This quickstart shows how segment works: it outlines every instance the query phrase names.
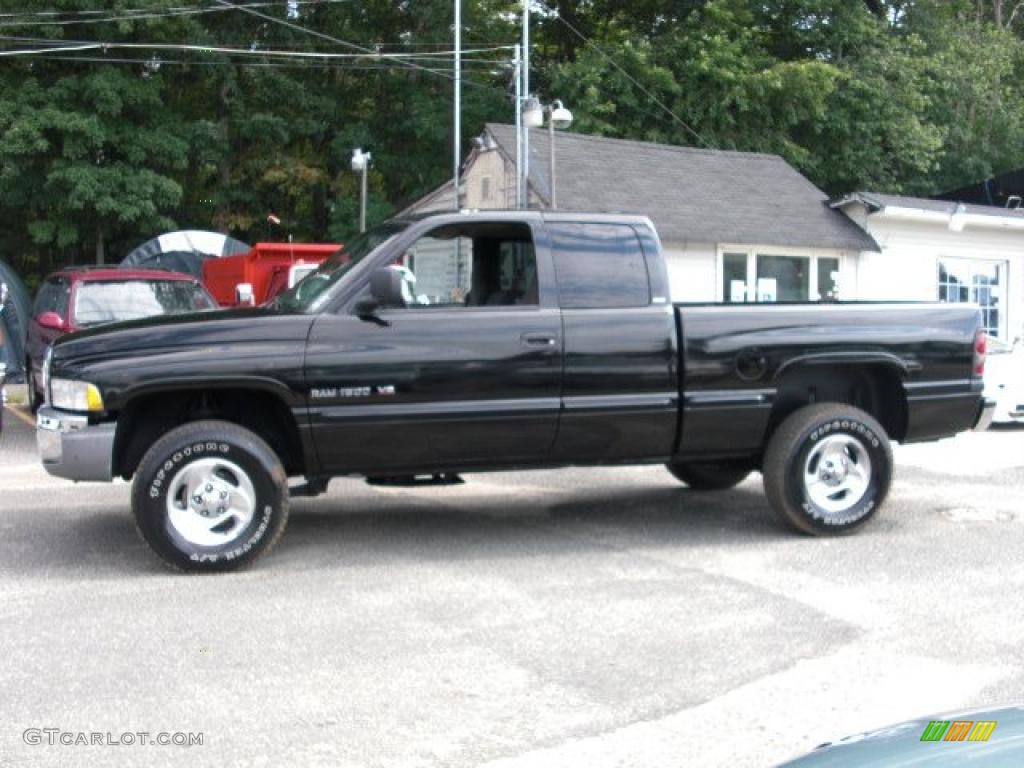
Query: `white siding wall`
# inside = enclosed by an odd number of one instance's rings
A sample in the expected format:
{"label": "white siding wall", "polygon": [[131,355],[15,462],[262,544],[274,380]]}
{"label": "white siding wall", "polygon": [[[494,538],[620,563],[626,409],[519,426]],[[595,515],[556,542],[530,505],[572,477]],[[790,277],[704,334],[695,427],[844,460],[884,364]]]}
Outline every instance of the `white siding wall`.
{"label": "white siding wall", "polygon": [[669,276],[671,300],[677,302],[710,302],[716,300],[717,260],[717,248],[715,244],[686,243],[662,243]]}
{"label": "white siding wall", "polygon": [[1024,334],[1024,230],[1000,230],[968,226],[962,232],[953,232],[942,222],[930,223],[888,219],[882,213],[867,217],[867,230],[882,247],[882,253],[863,253],[857,270],[857,298],[864,300],[911,300],[934,301],[938,298],[938,264],[940,257],[1007,261],[1008,267],[1007,283],[1002,300],[1002,308],[1006,315],[1005,332],[1008,339]]}

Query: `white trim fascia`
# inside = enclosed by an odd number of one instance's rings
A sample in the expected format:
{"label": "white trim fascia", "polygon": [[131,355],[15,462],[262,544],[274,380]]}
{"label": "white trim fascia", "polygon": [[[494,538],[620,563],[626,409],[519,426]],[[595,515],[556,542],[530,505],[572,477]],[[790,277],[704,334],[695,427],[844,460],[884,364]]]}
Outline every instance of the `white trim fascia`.
{"label": "white trim fascia", "polygon": [[718,243],[717,247],[719,255],[725,252],[736,253],[804,257],[842,257],[851,253],[861,253],[858,251],[840,248],[816,247],[797,247],[781,245]]}
{"label": "white trim fascia", "polygon": [[883,218],[906,221],[942,224],[955,231],[968,227],[999,229],[1024,230],[1024,216],[968,213],[956,211],[947,212],[901,206],[887,206],[880,210],[869,214],[869,218]]}

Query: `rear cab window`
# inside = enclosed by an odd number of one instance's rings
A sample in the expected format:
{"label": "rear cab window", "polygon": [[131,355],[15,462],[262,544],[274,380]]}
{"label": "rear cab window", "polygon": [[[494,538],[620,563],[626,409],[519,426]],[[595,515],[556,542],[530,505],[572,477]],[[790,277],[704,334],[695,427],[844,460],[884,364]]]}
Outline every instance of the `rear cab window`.
{"label": "rear cab window", "polygon": [[627,224],[576,222],[552,222],[547,225],[551,240],[560,300],[562,309],[612,308],[632,308],[649,306],[651,300],[651,289],[643,248],[635,230]]}

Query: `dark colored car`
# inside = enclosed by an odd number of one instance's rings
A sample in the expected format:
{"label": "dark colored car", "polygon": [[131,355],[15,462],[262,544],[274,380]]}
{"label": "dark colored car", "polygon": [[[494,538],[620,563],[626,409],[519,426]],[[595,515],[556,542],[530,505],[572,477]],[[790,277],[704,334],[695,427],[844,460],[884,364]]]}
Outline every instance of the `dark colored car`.
{"label": "dark colored car", "polygon": [[57,339],[69,333],[117,322],[217,308],[216,303],[198,280],[190,275],[160,270],[146,270],[109,267],[81,267],[62,270],[49,275],[40,288],[35,300],[27,331],[25,371],[30,406],[35,411],[43,400],[42,381],[42,366],[47,348]]}
{"label": "dark colored car", "polygon": [[54,343],[43,370],[48,405],[38,411],[37,438],[44,467],[53,475],[83,482],[134,478],[132,505],[139,530],[152,549],[174,567],[219,571],[251,562],[279,538],[288,516],[289,476],[305,476],[304,495],[323,491],[331,477],[352,474],[391,481],[511,468],[660,463],[694,490],[723,490],[760,470],[769,502],[785,522],[802,533],[828,535],[853,531],[871,520],[885,500],[894,471],[890,441],[928,441],[987,424],[994,404],[982,399],[985,343],[979,308],[961,305],[834,303],[675,305],[670,301],[666,262],[651,220],[640,216],[526,211],[489,211],[393,220],[350,241],[343,252],[264,307],[145,320],[77,334]]}

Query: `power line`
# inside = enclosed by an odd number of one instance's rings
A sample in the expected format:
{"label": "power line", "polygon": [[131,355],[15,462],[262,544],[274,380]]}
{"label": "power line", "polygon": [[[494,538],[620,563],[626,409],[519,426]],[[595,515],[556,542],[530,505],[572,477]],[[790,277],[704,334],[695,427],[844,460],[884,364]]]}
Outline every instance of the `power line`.
{"label": "power line", "polygon": [[598,45],[582,33],[556,12],[555,16],[571,31],[575,34],[586,44],[590,46],[647,96],[658,106],[684,128],[703,145],[711,150],[716,148],[704,138],[651,92],[632,76]]}
{"label": "power line", "polygon": [[[23,35],[8,35],[0,34],[0,41],[40,44],[56,44],[101,42],[94,39],[82,39],[43,37]],[[387,42],[376,41],[367,44],[368,49],[378,53],[382,47],[404,47],[418,49],[442,49],[439,51],[424,51],[428,53],[452,53],[448,48],[450,42],[424,43],[402,42]],[[482,41],[476,50],[486,50],[490,51],[513,50],[515,45],[486,45]],[[234,45],[253,45],[253,37],[247,37],[248,42],[234,43]],[[328,45],[327,43],[316,41],[310,41],[310,45]],[[398,56],[403,55],[401,51],[391,52]],[[232,45],[229,41],[223,45]],[[511,64],[511,58],[506,61]],[[467,48],[462,53],[466,53]]]}
{"label": "power line", "polygon": [[[112,22],[167,18],[177,18],[215,12],[221,12],[228,10],[220,7],[204,8],[185,9],[174,11],[132,14],[128,15],[94,18],[59,20],[33,21],[7,20],[0,20],[0,27],[34,27],[65,26],[108,23]],[[262,3],[258,5],[269,5],[269,3]]]}
{"label": "power line", "polygon": [[[360,57],[369,54],[359,53],[332,53],[328,51],[311,50],[303,48],[254,48],[255,42],[244,43],[245,47],[225,45],[204,45],[197,43],[132,43],[116,40],[77,40],[73,38],[32,37],[25,35],[0,35],[0,42],[55,46],[66,45],[86,45],[93,44],[110,46],[121,45],[126,46],[131,45],[148,48],[160,45],[189,45],[206,50],[212,50],[216,48],[248,52],[277,51],[314,56],[322,56],[326,55]],[[402,57],[433,56],[451,56],[455,51],[448,49],[404,52],[400,51],[383,51],[376,49],[380,45],[401,45],[401,43],[373,43],[372,47],[367,48],[373,55]],[[463,53],[493,53],[515,49],[514,45],[481,45],[474,48],[464,48]],[[423,43],[411,45],[434,46],[447,45],[445,43]],[[511,63],[511,58],[494,59],[506,63]]]}
{"label": "power line", "polygon": [[[416,59],[432,62],[454,52],[432,51],[418,54],[383,52],[360,45],[263,13],[245,5],[239,5],[223,0],[215,0],[226,9],[237,10],[323,40],[357,51],[362,55],[310,51],[288,52],[253,49],[235,49],[213,46],[123,43],[83,41],[71,44],[63,41],[50,47],[39,49],[19,49],[0,51],[0,58],[80,51],[139,48],[155,50],[183,50],[244,56],[282,56],[294,58],[326,59],[335,58],[367,58],[380,61],[389,60],[397,63],[399,68],[421,71],[453,81],[455,77],[447,72],[418,63]],[[504,89],[467,80],[467,85],[504,94]],[[469,53],[481,53],[510,49],[514,46],[494,46],[489,48],[471,49]]]}
{"label": "power line", "polygon": [[[220,66],[220,62],[210,61],[199,61],[180,59],[151,59],[53,55],[41,55],[33,57],[32,61],[65,61],[101,64],[125,64],[141,66],[157,69],[164,65],[201,66]],[[299,61],[291,62],[255,62],[247,61],[236,64],[242,68],[319,69],[353,70],[360,71],[386,71],[403,70],[407,68],[396,64],[331,64]],[[480,68],[480,72],[487,71]]]}
{"label": "power line", "polygon": [[[63,17],[100,16],[114,12],[130,15],[124,18],[142,18],[141,14],[205,13],[203,12],[230,10],[221,6],[178,6],[158,10],[153,8],[119,9],[27,11],[12,13],[0,13],[0,19],[37,18]],[[351,0],[291,0],[291,4],[298,6],[303,5],[326,5],[353,1]],[[281,0],[260,2],[245,3],[244,7],[270,7],[278,4]],[[57,24],[78,23],[74,18],[53,22]],[[23,22],[28,25],[33,22]]]}
{"label": "power line", "polygon": [[[151,59],[45,55],[39,55],[31,59],[32,62],[41,61],[64,61],[78,63],[124,65],[144,67],[154,72],[164,65],[181,66],[220,66],[221,62],[209,61],[197,61],[178,59]],[[277,61],[271,62],[243,61],[232,64],[245,69],[268,69],[327,70],[371,72],[389,72],[408,69],[403,66],[395,64],[333,64],[304,61]],[[485,90],[500,90],[494,87],[466,77],[464,72],[463,81]],[[483,74],[494,71],[485,68],[480,68],[471,71]]]}
{"label": "power line", "polygon": [[[310,29],[283,19],[277,18],[253,9],[238,6],[226,0],[214,0],[221,5],[228,6],[271,22],[346,47],[366,53],[373,51],[364,47],[318,31]],[[406,66],[411,69],[419,70],[454,81],[454,76],[418,64],[414,62],[407,62]],[[479,84],[472,81],[465,81],[474,87],[497,92],[506,95],[503,89]],[[401,59],[394,55],[380,54],[385,58],[389,57],[401,63]]]}
{"label": "power line", "polygon": [[[372,53],[371,49],[346,41],[316,30],[312,30],[284,19],[277,18],[251,8],[237,5],[226,0],[214,0],[221,5],[229,7],[299,32],[332,42],[336,44],[366,53]],[[450,80],[454,80],[453,76],[408,61],[408,67],[446,78]]]}
{"label": "power line", "polygon": [[[40,54],[50,52],[129,49],[186,51],[204,53],[217,53],[241,56],[294,58],[299,59],[359,59],[392,60],[399,62],[406,68],[414,66],[417,59],[429,61],[451,57],[454,51],[444,51],[413,53],[382,53],[370,51],[366,53],[337,53],[322,51],[306,51],[248,48],[234,48],[204,45],[161,43],[134,43],[110,41],[54,41],[54,45],[46,48],[28,49],[13,49],[0,51],[0,56],[5,57]],[[497,46],[487,48],[469,49],[467,53],[488,53],[506,49],[512,46]]]}

